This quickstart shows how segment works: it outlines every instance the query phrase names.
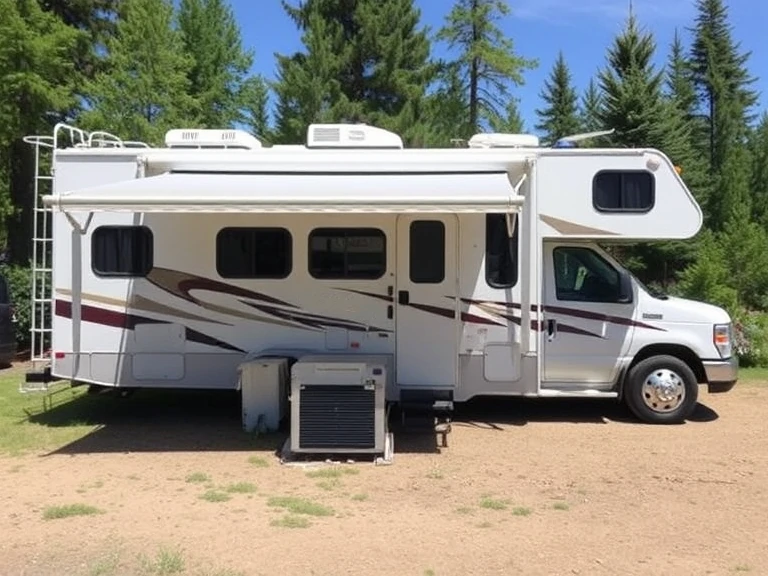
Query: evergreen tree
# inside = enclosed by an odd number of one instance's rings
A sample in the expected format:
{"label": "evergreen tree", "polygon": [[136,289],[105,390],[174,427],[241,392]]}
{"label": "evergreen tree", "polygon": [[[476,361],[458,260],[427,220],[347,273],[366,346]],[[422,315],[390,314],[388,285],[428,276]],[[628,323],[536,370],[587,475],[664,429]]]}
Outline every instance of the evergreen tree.
{"label": "evergreen tree", "polygon": [[[655,42],[652,35],[641,31],[634,13],[630,12],[625,29],[614,41],[608,52],[608,66],[598,73],[604,100],[597,116],[605,129],[615,128],[617,132],[609,137],[614,145],[639,148],[652,147],[661,150],[678,166],[682,165],[684,173],[691,164],[692,156],[690,126],[673,103],[663,98],[662,88],[664,79],[663,71],[656,70],[653,64]],[[682,270],[693,258],[693,247],[691,243],[660,242],[639,245],[621,250],[628,261],[627,265],[632,268],[648,283],[666,285],[675,279],[675,272]]]}
{"label": "evergreen tree", "polygon": [[428,62],[430,46],[426,30],[419,26],[420,13],[411,0],[307,0],[297,7],[283,4],[301,31],[305,50],[289,56],[278,55],[278,80],[275,89],[278,98],[277,113],[277,126],[280,139],[291,141],[303,140],[307,125],[312,122],[358,120],[398,132],[407,143],[419,134],[418,123],[424,107],[426,86],[434,75],[434,67]]}
{"label": "evergreen tree", "polygon": [[708,206],[711,225],[720,230],[741,206],[749,203],[748,177],[744,177],[749,167],[749,155],[744,143],[751,115],[750,109],[756,103],[757,95],[748,87],[753,81],[745,67],[750,53],[740,53],[740,45],[733,40],[726,6],[722,0],[697,0],[697,13],[690,59],[694,82],[699,96],[701,110],[708,120],[709,135],[708,142],[699,149],[709,158],[711,179],[718,193],[712,195]]}
{"label": "evergreen tree", "polygon": [[0,176],[4,178],[0,192],[0,217],[6,219],[8,245],[12,262],[23,265],[28,265],[31,245],[34,169],[34,160],[29,146],[20,139],[27,134],[48,134],[51,129],[48,116],[61,116],[74,106],[77,76],[72,57],[81,39],[81,33],[64,23],[55,15],[43,10],[36,0],[0,0],[0,75]]}
{"label": "evergreen tree", "polygon": [[242,102],[244,81],[253,60],[253,54],[243,48],[239,29],[231,8],[222,0],[181,0],[178,15],[178,21],[185,50],[191,56],[193,63],[189,73],[189,94],[199,102],[200,109],[199,126],[212,128],[229,128],[237,119]]}
{"label": "evergreen tree", "polygon": [[508,4],[501,0],[458,0],[446,19],[448,23],[438,32],[437,39],[447,41],[449,48],[459,48],[458,61],[462,74],[466,79],[465,90],[468,102],[466,137],[481,129],[482,124],[502,115],[500,111],[507,100],[510,85],[520,85],[524,83],[523,72],[538,65],[536,60],[524,58],[516,54],[513,41],[504,35],[496,23],[499,19],[509,14]]}
{"label": "evergreen tree", "polygon": [[520,113],[519,106],[519,100],[515,98],[510,98],[506,106],[504,116],[490,119],[491,129],[495,132],[520,134],[525,132],[524,122]]}
{"label": "evergreen tree", "polygon": [[244,84],[242,90],[242,107],[240,111],[239,123],[245,124],[250,133],[263,141],[267,141],[271,139],[271,129],[268,108],[269,91],[267,83],[262,76],[254,76],[247,79]]}
{"label": "evergreen tree", "polygon": [[696,92],[689,64],[685,55],[685,50],[679,33],[676,29],[667,62],[666,89],[667,95],[686,118],[692,120],[694,116],[697,101]]}
{"label": "evergreen tree", "polygon": [[581,128],[581,124],[578,113],[578,94],[572,85],[571,74],[562,51],[558,55],[549,79],[545,81],[544,89],[540,96],[547,105],[544,109],[536,110],[540,120],[535,129],[542,131],[544,140],[551,144],[565,136],[578,133]]}
{"label": "evergreen tree", "polygon": [[[580,108],[580,125],[585,132],[593,132],[602,130],[604,127],[601,122],[601,109],[603,105],[603,98],[595,80],[591,78],[587,88],[582,96]],[[591,145],[588,141],[586,145]]]}
{"label": "evergreen tree", "polygon": [[753,198],[753,217],[763,228],[768,228],[768,112],[764,112],[759,123],[751,133],[749,143],[752,161],[751,174],[751,187]]}
{"label": "evergreen tree", "polygon": [[123,0],[115,36],[107,40],[109,72],[99,73],[90,85],[91,109],[82,117],[87,126],[108,130],[126,139],[139,140],[157,144],[161,143],[167,130],[192,122],[197,115],[197,102],[188,93],[190,88],[188,76],[193,62],[184,52],[180,34],[172,28],[173,8],[170,0]]}

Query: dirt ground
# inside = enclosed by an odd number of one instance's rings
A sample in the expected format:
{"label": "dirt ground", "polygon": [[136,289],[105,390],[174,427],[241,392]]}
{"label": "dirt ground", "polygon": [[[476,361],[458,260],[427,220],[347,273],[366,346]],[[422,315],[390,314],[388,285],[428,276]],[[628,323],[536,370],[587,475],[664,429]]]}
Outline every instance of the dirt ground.
{"label": "dirt ground", "polygon": [[[683,426],[657,427],[637,424],[623,408],[611,402],[509,401],[475,403],[458,414],[447,448],[438,448],[434,437],[397,433],[395,464],[383,467],[361,462],[322,468],[281,467],[273,452],[282,438],[254,439],[240,431],[239,406],[233,396],[180,395],[157,398],[86,398],[82,407],[54,408],[43,416],[52,427],[87,421],[101,425],[93,434],[50,452],[0,457],[0,575],[127,574],[260,575],[349,574],[372,575],[608,574],[689,575],[747,573],[768,574],[768,385],[745,383],[726,395],[708,396],[703,388],[693,420]],[[96,515],[44,519],[47,506],[81,504],[98,508]]]}

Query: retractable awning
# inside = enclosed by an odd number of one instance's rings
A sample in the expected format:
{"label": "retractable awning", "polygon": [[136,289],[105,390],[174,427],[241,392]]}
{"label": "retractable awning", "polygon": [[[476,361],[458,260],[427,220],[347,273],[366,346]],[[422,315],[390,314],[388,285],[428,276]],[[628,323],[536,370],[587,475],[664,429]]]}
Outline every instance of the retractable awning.
{"label": "retractable awning", "polygon": [[374,173],[271,173],[169,172],[161,175],[49,195],[42,198],[45,204],[64,211],[103,212],[238,212],[261,213],[291,212],[295,213],[426,212],[480,213],[518,211],[524,198],[516,194],[506,172],[412,173]]}

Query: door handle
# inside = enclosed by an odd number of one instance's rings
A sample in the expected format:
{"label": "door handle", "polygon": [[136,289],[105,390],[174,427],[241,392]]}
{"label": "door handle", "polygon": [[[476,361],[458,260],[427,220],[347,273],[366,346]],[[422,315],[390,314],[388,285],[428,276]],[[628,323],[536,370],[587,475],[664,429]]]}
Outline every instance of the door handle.
{"label": "door handle", "polygon": [[392,306],[391,304],[387,306],[387,317],[388,319],[392,319],[393,317],[393,304]]}
{"label": "door handle", "polygon": [[408,305],[409,303],[409,291],[405,290],[402,290],[398,291],[398,303],[402,305]]}
{"label": "door handle", "polygon": [[557,324],[555,319],[548,319],[547,326],[548,340],[551,341],[554,339],[557,333]]}

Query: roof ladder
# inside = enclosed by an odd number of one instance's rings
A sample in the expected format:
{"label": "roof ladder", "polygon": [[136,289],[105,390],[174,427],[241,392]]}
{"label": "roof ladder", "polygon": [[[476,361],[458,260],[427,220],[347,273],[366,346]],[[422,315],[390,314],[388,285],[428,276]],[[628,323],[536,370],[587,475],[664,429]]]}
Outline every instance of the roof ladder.
{"label": "roof ladder", "polygon": [[50,372],[52,337],[53,294],[52,277],[52,207],[43,205],[42,199],[44,195],[53,193],[53,175],[55,158],[60,130],[68,132],[72,145],[82,145],[85,141],[84,131],[61,124],[56,126],[53,136],[29,136],[23,140],[34,147],[35,167],[32,248],[31,293],[30,311],[31,315],[31,371],[19,389],[22,393],[47,391],[51,381]]}

